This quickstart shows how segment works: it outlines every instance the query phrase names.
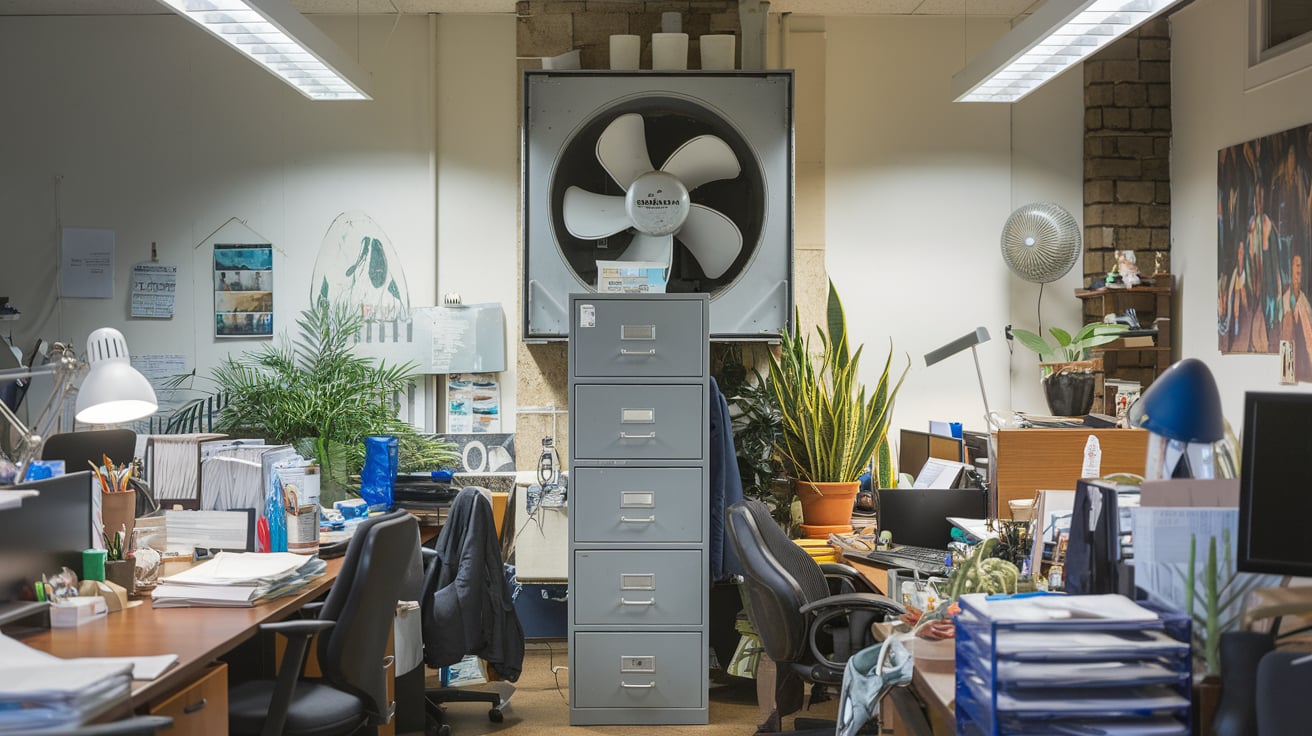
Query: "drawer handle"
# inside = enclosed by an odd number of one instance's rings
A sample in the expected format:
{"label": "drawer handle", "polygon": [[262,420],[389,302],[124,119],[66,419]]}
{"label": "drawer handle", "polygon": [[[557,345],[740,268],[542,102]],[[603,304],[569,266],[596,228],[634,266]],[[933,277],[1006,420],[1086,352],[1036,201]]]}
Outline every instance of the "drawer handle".
{"label": "drawer handle", "polygon": [[654,598],[643,601],[631,600],[621,597],[621,601],[622,605],[631,606],[653,606],[656,602]]}
{"label": "drawer handle", "polygon": [[656,684],[653,680],[647,684],[630,684],[621,680],[620,687],[627,689],[651,689],[655,688]]}
{"label": "drawer handle", "polygon": [[203,698],[196,703],[185,706],[183,710],[183,714],[191,714],[199,711],[205,708],[207,704],[207,698]]}
{"label": "drawer handle", "polygon": [[618,519],[623,523],[640,523],[647,524],[654,523],[656,520],[655,514],[644,518],[633,518],[625,516],[622,516]]}
{"label": "drawer handle", "polygon": [[644,434],[632,434],[621,431],[619,434],[620,439],[627,440],[651,440],[656,439],[656,432],[652,432]]}
{"label": "drawer handle", "polygon": [[625,348],[621,348],[619,353],[623,356],[631,356],[654,357],[657,353],[656,349],[652,348],[647,350],[632,350]]}

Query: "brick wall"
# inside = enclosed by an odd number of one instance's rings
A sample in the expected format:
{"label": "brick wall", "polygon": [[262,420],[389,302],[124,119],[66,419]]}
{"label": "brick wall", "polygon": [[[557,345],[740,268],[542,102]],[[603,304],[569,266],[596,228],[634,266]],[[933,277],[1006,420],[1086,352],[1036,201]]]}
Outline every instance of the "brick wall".
{"label": "brick wall", "polygon": [[[1114,250],[1127,249],[1135,251],[1140,270],[1146,274],[1154,272],[1155,252],[1170,253],[1170,174],[1171,114],[1169,25],[1165,18],[1157,18],[1103,50],[1084,63],[1085,93],[1084,221],[1085,227],[1084,275],[1087,279],[1104,275],[1115,265]],[[1085,314],[1095,320],[1103,315]]]}

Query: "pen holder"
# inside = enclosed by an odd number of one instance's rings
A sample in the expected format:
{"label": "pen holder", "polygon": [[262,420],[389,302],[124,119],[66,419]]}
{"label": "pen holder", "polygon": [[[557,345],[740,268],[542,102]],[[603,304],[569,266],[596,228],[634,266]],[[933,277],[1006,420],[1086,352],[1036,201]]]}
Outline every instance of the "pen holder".
{"label": "pen holder", "polygon": [[133,560],[118,560],[116,561],[106,561],[105,566],[105,580],[112,582],[122,587],[130,597],[135,594],[135,565]]}
{"label": "pen holder", "polygon": [[108,493],[101,491],[101,515],[104,525],[103,531],[108,539],[113,540],[115,532],[123,531],[123,546],[126,548],[132,538],[132,534],[135,524],[136,502],[136,493],[134,489],[121,492]]}

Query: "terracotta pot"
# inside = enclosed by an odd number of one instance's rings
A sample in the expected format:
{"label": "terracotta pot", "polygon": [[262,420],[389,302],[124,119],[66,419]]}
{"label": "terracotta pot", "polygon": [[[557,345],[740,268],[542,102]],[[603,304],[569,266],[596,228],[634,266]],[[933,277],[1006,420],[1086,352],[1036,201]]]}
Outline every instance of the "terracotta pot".
{"label": "terracotta pot", "polygon": [[797,495],[801,502],[804,523],[811,526],[827,526],[846,525],[850,528],[854,501],[860,485],[859,481],[835,483],[815,483],[799,481],[797,485]]}
{"label": "terracotta pot", "polygon": [[818,539],[827,540],[830,534],[840,534],[852,532],[853,528],[852,524],[841,524],[829,526],[821,526],[806,524],[805,523],[800,525],[803,537],[809,539]]}
{"label": "terracotta pot", "polygon": [[124,531],[123,544],[126,549],[130,543],[135,523],[136,505],[136,494],[134,490],[129,490],[124,492],[106,493],[101,493],[102,515],[105,535],[112,540],[115,532]]}

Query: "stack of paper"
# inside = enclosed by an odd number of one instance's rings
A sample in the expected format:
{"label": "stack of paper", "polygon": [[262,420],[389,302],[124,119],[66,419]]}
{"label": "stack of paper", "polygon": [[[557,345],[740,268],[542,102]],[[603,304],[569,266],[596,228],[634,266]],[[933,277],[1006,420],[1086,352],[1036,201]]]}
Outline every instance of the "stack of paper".
{"label": "stack of paper", "polygon": [[318,557],[288,553],[242,553],[220,552],[211,560],[178,574],[163,579],[152,593],[153,605],[157,607],[211,606],[216,607],[250,607],[260,601],[294,593],[311,579],[323,574],[327,564]]}
{"label": "stack of paper", "polygon": [[0,734],[30,733],[47,729],[75,726],[93,718],[114,704],[126,700],[130,694],[132,664],[125,662],[99,662],[93,659],[70,661],[57,658],[0,635]]}

